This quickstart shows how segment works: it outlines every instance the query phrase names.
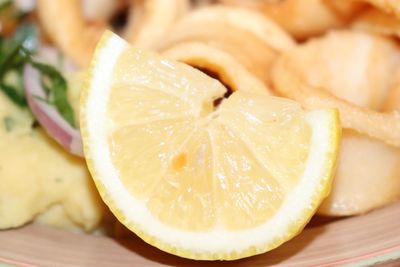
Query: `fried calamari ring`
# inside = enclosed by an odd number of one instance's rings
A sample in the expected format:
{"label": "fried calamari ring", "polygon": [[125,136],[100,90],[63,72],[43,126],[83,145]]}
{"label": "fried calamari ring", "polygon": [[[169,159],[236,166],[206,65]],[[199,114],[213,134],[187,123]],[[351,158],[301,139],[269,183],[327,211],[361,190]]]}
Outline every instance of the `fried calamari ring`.
{"label": "fried calamari ring", "polygon": [[386,144],[376,139],[370,138],[366,136],[349,129],[344,129],[340,149],[337,168],[330,195],[323,202],[318,211],[318,214],[334,216],[345,216],[365,213],[371,210],[391,203],[399,199],[400,195],[400,149]]}
{"label": "fried calamari ring", "polygon": [[395,77],[396,77],[393,83],[393,85],[389,94],[387,98],[387,100],[384,106],[384,111],[388,111],[389,112],[395,110],[400,111],[400,70],[396,73]]}
{"label": "fried calamari ring", "polygon": [[386,12],[394,14],[399,18],[400,18],[400,4],[398,0],[363,0],[385,11]]}
{"label": "fried calamari ring", "polygon": [[[48,36],[60,49],[64,53],[80,66],[87,66],[90,60],[96,45],[102,34],[109,26],[107,22],[101,23],[92,23],[83,16],[82,0],[37,0],[37,11],[40,22]],[[144,1],[133,0],[129,0],[130,6],[128,25],[125,31],[124,37],[136,45],[144,47],[152,44],[152,42],[157,42],[179,16],[188,5],[188,0],[148,0]]]}
{"label": "fried calamari ring", "polygon": [[[337,169],[332,188],[331,193],[321,206],[318,213],[326,215],[337,216],[351,215],[363,213],[397,200],[400,196],[400,149],[387,144],[381,140],[399,145],[400,125],[400,117],[395,114],[381,113],[392,87],[396,71],[399,67],[400,57],[400,51],[396,44],[388,38],[362,33],[343,31],[329,34],[300,46],[282,56],[273,70],[273,74],[275,89],[284,95],[299,101],[308,107],[337,107],[340,111],[342,123],[344,127]],[[380,140],[368,136],[380,138]]]}
{"label": "fried calamari ring", "polygon": [[390,14],[375,8],[369,8],[356,18],[352,25],[353,29],[372,32],[381,34],[386,35],[395,36],[400,38],[400,18],[394,16]]}
{"label": "fried calamari ring", "polygon": [[[336,97],[320,88],[313,87],[298,79],[292,78],[288,78],[287,74],[276,68],[273,72],[275,90],[282,95],[300,102],[304,106],[308,108],[337,108],[341,116],[341,124],[343,128],[354,129],[358,132],[378,139],[400,148],[400,114],[396,112],[390,113],[383,113],[360,107],[349,102]],[[289,68],[280,64],[279,68],[285,69]]]}
{"label": "fried calamari ring", "polygon": [[[339,109],[341,117],[342,126],[383,141],[394,146],[400,147],[400,114],[396,112],[387,113],[379,112],[378,106],[382,106],[390,89],[392,77],[399,65],[400,55],[397,44],[386,38],[363,33],[341,32],[334,32],[319,40],[315,40],[290,51],[279,59],[272,72],[274,89],[284,96],[295,99],[308,107],[316,108],[331,107]],[[347,93],[346,99],[351,99],[353,103],[340,98]],[[353,64],[353,69],[345,64]],[[367,100],[362,96],[367,95]],[[372,103],[368,99],[373,99]]]}
{"label": "fried calamari ring", "polygon": [[89,21],[92,23],[98,23],[105,24],[113,15],[119,8],[125,8],[127,4],[128,0],[81,0],[81,7],[83,15],[87,21]]}
{"label": "fried calamari ring", "polygon": [[189,0],[129,0],[132,2],[129,13],[130,14],[127,27],[124,33],[124,36],[129,42],[138,46],[147,48],[155,46],[156,42],[160,40],[160,38],[164,36],[176,21],[179,18],[189,9]]}
{"label": "fried calamari ring", "polygon": [[255,9],[261,12],[275,21],[293,36],[297,39],[302,40],[312,36],[319,35],[330,29],[344,26],[357,12],[363,8],[364,4],[357,1],[349,0],[285,0],[281,1],[271,0],[219,0],[225,4],[239,6]]}
{"label": "fried calamari ring", "polygon": [[239,90],[255,92],[266,92],[272,94],[270,90],[262,81],[257,78],[238,62],[235,59],[232,55],[218,49],[202,43],[196,42],[187,42],[183,43],[179,43],[164,51],[164,55],[174,60],[183,62],[213,75],[229,88],[234,91]]}
{"label": "fried calamari ring", "polygon": [[[361,214],[395,201],[400,198],[400,149],[386,144],[378,140],[366,136],[349,129],[344,129],[337,169],[334,180],[333,186],[330,194],[327,199],[323,202],[318,211],[319,214],[341,216]],[[400,110],[400,71],[384,106],[384,111]]]}
{"label": "fried calamari ring", "polygon": [[273,22],[256,12],[248,10],[237,8],[218,6],[210,6],[195,10],[182,17],[173,27],[164,42],[159,45],[158,50],[162,51],[177,43],[189,41],[195,41],[207,44],[225,51],[235,57],[239,62],[263,81],[269,81],[269,74],[268,70],[279,54],[294,47],[295,43],[288,34]]}

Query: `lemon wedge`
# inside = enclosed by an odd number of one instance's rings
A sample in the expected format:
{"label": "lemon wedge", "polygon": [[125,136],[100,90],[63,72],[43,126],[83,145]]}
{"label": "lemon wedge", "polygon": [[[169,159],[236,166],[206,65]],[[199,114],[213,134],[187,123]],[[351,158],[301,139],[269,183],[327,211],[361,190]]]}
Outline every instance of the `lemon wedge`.
{"label": "lemon wedge", "polygon": [[222,84],[190,66],[163,58],[157,54],[140,50],[131,46],[111,32],[106,32],[98,45],[81,98],[81,126],[86,160],[102,198],[121,222],[145,241],[162,250],[186,258],[208,260],[231,260],[263,253],[276,247],[298,234],[309,220],[329,191],[337,155],[340,132],[338,113],[332,109],[305,111],[295,102],[261,93],[236,91],[227,98],[223,98],[227,90]]}

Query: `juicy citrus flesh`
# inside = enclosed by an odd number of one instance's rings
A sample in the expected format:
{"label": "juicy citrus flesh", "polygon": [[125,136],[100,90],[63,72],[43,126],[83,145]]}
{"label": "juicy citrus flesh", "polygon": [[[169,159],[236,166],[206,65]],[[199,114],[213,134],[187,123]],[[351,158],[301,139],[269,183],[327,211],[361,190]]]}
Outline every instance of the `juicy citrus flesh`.
{"label": "juicy citrus flesh", "polygon": [[214,102],[227,91],[219,82],[186,65],[170,61],[152,53],[142,51],[129,46],[119,38],[108,33],[102,40],[96,53],[88,83],[82,97],[82,132],[88,164],[102,196],[121,222],[149,243],[163,250],[180,256],[197,259],[234,259],[261,253],[271,249],[297,234],[307,222],[329,190],[330,181],[336,156],[339,131],[337,113],[332,110],[306,112],[296,103],[289,100],[256,93],[236,91],[216,107]]}

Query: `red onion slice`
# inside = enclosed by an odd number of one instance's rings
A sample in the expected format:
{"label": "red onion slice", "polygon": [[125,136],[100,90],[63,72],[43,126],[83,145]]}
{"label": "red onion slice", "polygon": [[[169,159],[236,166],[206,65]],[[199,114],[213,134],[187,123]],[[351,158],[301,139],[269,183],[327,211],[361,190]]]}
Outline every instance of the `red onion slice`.
{"label": "red onion slice", "polygon": [[46,95],[40,81],[40,72],[31,65],[26,63],[24,70],[24,80],[25,92],[29,106],[37,120],[49,135],[54,139],[68,151],[73,154],[78,156],[83,157],[83,152],[81,136],[79,130],[72,127],[58,112],[54,106],[50,105],[41,99],[46,99]]}

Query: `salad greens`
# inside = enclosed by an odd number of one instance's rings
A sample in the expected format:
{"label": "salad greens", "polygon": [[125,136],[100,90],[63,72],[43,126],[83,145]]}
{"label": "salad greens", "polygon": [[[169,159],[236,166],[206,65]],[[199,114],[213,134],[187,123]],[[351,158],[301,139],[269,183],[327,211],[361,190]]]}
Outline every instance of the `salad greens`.
{"label": "salad greens", "polygon": [[[30,53],[35,52],[36,48],[31,45],[36,41],[32,40],[37,36],[33,27],[34,26],[24,26],[17,30],[12,38],[6,38],[2,36],[0,38],[0,89],[17,105],[21,107],[26,107],[27,103],[24,94],[23,72],[23,68],[28,59]],[[25,44],[31,44],[28,46]]]}
{"label": "salad greens", "polygon": [[28,24],[24,24],[15,31],[12,37],[8,38],[0,35],[0,90],[9,97],[12,102],[22,108],[28,107],[27,101],[25,95],[23,75],[25,64],[31,64],[40,73],[42,85],[46,94],[46,98],[42,100],[56,108],[59,113],[71,126],[75,127],[75,120],[73,110],[68,100],[67,95],[68,83],[56,67],[46,64],[36,62],[32,56],[37,50],[39,46],[38,30],[32,25]]}

